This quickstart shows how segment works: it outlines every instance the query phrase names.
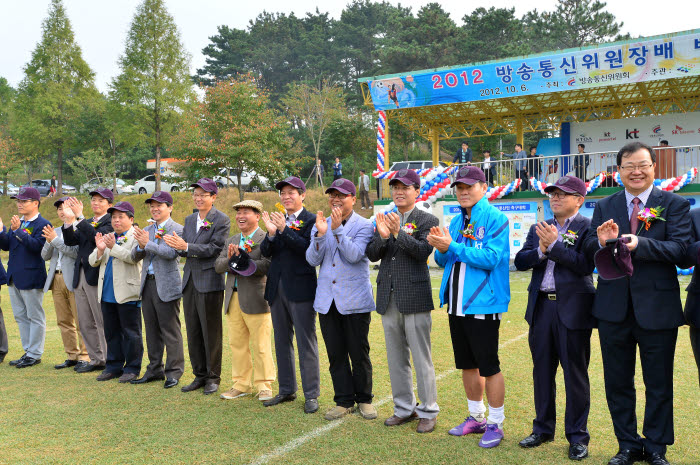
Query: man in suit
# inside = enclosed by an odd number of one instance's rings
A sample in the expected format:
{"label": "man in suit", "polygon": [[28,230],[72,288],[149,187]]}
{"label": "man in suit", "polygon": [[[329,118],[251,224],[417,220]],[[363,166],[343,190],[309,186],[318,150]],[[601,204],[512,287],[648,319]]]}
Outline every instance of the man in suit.
{"label": "man in suit", "polygon": [[325,420],[336,420],[352,412],[357,404],[361,416],[366,419],[375,419],[378,415],[372,403],[372,368],[369,352],[368,332],[371,319],[371,312],[375,310],[372,288],[369,278],[369,261],[364,252],[373,234],[373,228],[370,221],[354,213],[356,198],[355,185],[349,180],[339,177],[326,190],[332,215],[326,219],[321,210],[317,212],[315,224],[311,232],[311,241],[306,253],[306,260],[312,266],[320,266],[319,279],[313,307],[319,314],[319,322],[329,358],[331,376],[335,392],[334,399],[336,406],[325,414]]}
{"label": "man in suit", "polygon": [[490,186],[494,186],[494,180],[496,177],[496,168],[495,164],[491,160],[491,155],[490,150],[485,150],[482,152],[484,159],[482,166],[487,184]]}
{"label": "man in suit", "polygon": [[[9,349],[8,344],[7,334],[5,326],[3,313],[0,307],[0,363],[2,363],[6,356]],[[0,286],[7,284],[6,272],[1,260],[0,261]]]}
{"label": "man in suit", "polygon": [[[673,366],[678,327],[685,323],[682,308],[675,264],[681,262],[691,239],[691,230],[688,201],[677,195],[654,187],[655,152],[644,143],[634,142],[624,146],[618,153],[616,160],[625,189],[597,202],[590,227],[597,231],[597,235],[590,234],[583,246],[591,257],[610,240],[617,239],[620,234],[629,238],[633,274],[616,280],[599,279],[592,313],[598,320],[607,401],[620,451],[609,461],[609,465],[626,465],[645,458],[652,465],[666,465],[666,447],[674,442],[673,419]],[[637,346],[640,356],[647,398],[642,439],[637,433],[636,400],[634,376]],[[654,209],[664,221],[651,217],[655,213],[644,209]]]}
{"label": "man in suit", "polygon": [[40,194],[34,187],[22,188],[17,195],[10,197],[16,200],[19,215],[12,216],[9,232],[0,221],[0,249],[9,251],[7,274],[8,289],[15,319],[18,325],[24,353],[20,358],[9,363],[18,368],[30,367],[40,363],[44,348],[46,317],[42,305],[44,293],[43,289],[46,278],[46,269],[41,253],[45,240],[42,235],[43,228],[50,223],[39,214]]}
{"label": "man in suit", "polygon": [[692,223],[692,243],[688,246],[685,258],[681,265],[683,268],[696,267],[693,272],[692,279],[687,288],[687,296],[684,311],[686,322],[690,326],[689,333],[691,345],[698,369],[700,383],[700,282],[698,266],[700,262],[700,208],[695,208],[690,210],[690,216]]}
{"label": "man in suit", "polygon": [[[385,426],[397,426],[418,418],[417,433],[428,433],[434,430],[439,411],[435,375],[431,352],[432,312],[434,305],[427,261],[434,248],[426,240],[431,227],[439,226],[439,220],[434,216],[414,207],[420,191],[420,178],[414,170],[400,170],[390,182],[392,197],[399,213],[377,214],[377,229],[367,249],[367,256],[372,261],[381,261],[377,282],[377,311],[382,317],[394,408],[394,414],[385,421]],[[416,405],[411,370],[411,357],[414,362],[420,404]]]}
{"label": "man in suit", "polygon": [[76,219],[73,225],[63,225],[62,230],[64,244],[68,246],[78,246],[78,260],[76,258],[73,279],[73,286],[79,322],[79,329],[86,347],[90,359],[90,363],[78,363],[74,368],[77,373],[86,373],[98,370],[103,370],[106,362],[107,348],[104,333],[104,327],[102,311],[98,298],[98,285],[99,270],[90,266],[89,257],[95,248],[95,237],[97,233],[107,234],[113,231],[111,220],[108,210],[113,204],[114,196],[110,189],[101,187],[90,193],[90,203],[94,218],[86,219],[83,214],[83,203],[77,199],[72,197],[64,201],[64,209],[66,205],[73,213]]}
{"label": "man in suit", "polygon": [[276,184],[286,215],[276,212],[264,212],[262,216],[268,233],[261,245],[261,254],[271,259],[265,291],[265,298],[270,304],[274,334],[279,392],[274,398],[263,403],[266,407],[295,400],[297,388],[292,340],[295,334],[299,353],[299,363],[305,400],[304,411],[312,414],[319,409],[317,399],[320,393],[320,375],[315,312],[313,306],[317,284],[315,268],[307,263],[305,255],[310,243],[310,236],[316,217],[303,207],[306,190],[305,184],[297,177],[291,176]]}
{"label": "man in suit", "polygon": [[577,149],[579,153],[572,158],[574,158],[573,167],[577,177],[585,181],[586,175],[587,170],[590,162],[590,156],[587,154],[585,154],[585,144],[578,144]]}
{"label": "man in suit", "polygon": [[590,405],[590,385],[588,375],[590,356],[590,340],[595,321],[591,313],[595,291],[592,275],[594,263],[584,252],[583,245],[590,234],[594,234],[590,228],[590,220],[578,213],[586,194],[586,184],[577,177],[565,176],[546,188],[554,218],[534,225],[530,229],[524,246],[515,256],[515,267],[521,271],[533,269],[525,318],[530,326],[529,343],[533,361],[534,396],[536,417],[533,423],[533,433],[519,443],[521,447],[532,448],[553,440],[556,420],[556,392],[555,381],[557,366],[561,363],[564,374],[566,397],[565,434],[570,444],[569,459],[581,460],[587,456],[590,436],[586,426]]}
{"label": "man in suit", "polygon": [[[154,223],[143,229],[134,227],[134,236],[138,245],[132,249],[132,258],[136,261],[143,261],[141,277],[141,293],[142,309],[146,333],[149,363],[142,378],[133,380],[130,384],[142,384],[165,379],[164,388],[168,389],[177,385],[184,371],[184,353],[180,319],[180,299],[183,295],[179,267],[180,258],[176,250],[166,244],[163,237],[174,233],[182,235],[183,227],[172,219],[173,199],[167,191],[155,191],[151,197],[145,200]],[[163,350],[168,351],[165,367],[163,365]]]}
{"label": "man in suit", "polygon": [[178,251],[179,256],[187,257],[182,280],[183,304],[188,341],[188,349],[195,379],[188,385],[181,388],[182,392],[190,392],[204,387],[205,396],[217,392],[220,384],[222,349],[222,322],[221,311],[223,302],[225,285],[223,277],[214,270],[215,262],[224,246],[229,233],[230,225],[230,218],[214,207],[218,189],[215,182],[208,178],[203,178],[190,186],[194,188],[193,196],[195,207],[199,211],[186,217],[182,238],[176,233],[162,237],[166,244]]}
{"label": "man in suit", "polygon": [[102,308],[107,350],[106,366],[103,372],[97,376],[97,381],[105,381],[115,378],[121,383],[128,383],[137,378],[140,372],[143,352],[143,346],[141,330],[140,289],[141,263],[132,259],[132,251],[136,246],[133,230],[134,207],[128,202],[120,201],[108,210],[114,231],[104,235],[96,233],[96,247],[89,257],[89,264],[94,267],[99,267],[98,296]]}
{"label": "man in suit", "polygon": [[[89,357],[81,336],[80,337],[76,303],[73,291],[73,276],[76,260],[78,256],[78,246],[66,246],[63,240],[61,228],[54,229],[50,224],[44,227],[43,236],[46,241],[42,249],[41,254],[43,259],[50,262],[48,274],[44,287],[44,294],[51,289],[56,315],[57,323],[60,330],[64,349],[68,357],[63,363],[55,365],[54,369],[62,369],[76,366],[78,363],[85,364],[89,363]],[[54,202],[58,215],[64,226],[71,226],[75,219],[71,210],[64,204],[68,197],[63,197]]]}
{"label": "man in suit", "polygon": [[467,141],[463,141],[461,145],[461,149],[457,151],[453,159],[453,163],[464,164],[470,164],[472,160],[472,151]]}
{"label": "man in suit", "polygon": [[[275,375],[271,344],[272,322],[269,305],[264,298],[264,292],[270,260],[261,255],[260,246],[266,235],[259,227],[260,216],[263,211],[263,204],[254,200],[246,200],[233,205],[236,212],[235,221],[241,232],[230,237],[216,262],[215,268],[218,273],[227,273],[224,309],[228,326],[229,343],[232,356],[232,374],[233,386],[220,397],[227,400],[239,398],[248,395],[255,389],[260,401],[272,400],[272,385]],[[254,350],[251,355],[251,344]]]}

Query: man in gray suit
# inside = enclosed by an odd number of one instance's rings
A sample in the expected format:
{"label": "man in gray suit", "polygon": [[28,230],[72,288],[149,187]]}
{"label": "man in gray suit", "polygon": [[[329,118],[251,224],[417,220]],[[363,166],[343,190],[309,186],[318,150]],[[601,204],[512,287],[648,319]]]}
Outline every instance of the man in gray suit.
{"label": "man in gray suit", "polygon": [[[139,244],[130,253],[135,261],[143,260],[141,279],[141,287],[142,309],[146,332],[149,363],[142,378],[131,380],[131,384],[142,384],[165,379],[164,389],[171,388],[177,385],[184,371],[184,350],[179,316],[182,291],[179,269],[179,256],[176,250],[166,244],[163,237],[174,234],[182,235],[183,227],[171,219],[173,197],[166,191],[155,191],[151,197],[144,202],[148,205],[154,223],[143,229],[135,227],[134,236]],[[164,350],[168,351],[164,369],[162,360]]]}
{"label": "man in gray suit", "polygon": [[220,382],[222,351],[222,320],[221,313],[225,286],[224,277],[214,270],[215,263],[229,235],[230,218],[214,207],[218,189],[215,182],[208,178],[203,178],[190,186],[194,188],[193,199],[198,212],[187,216],[181,237],[176,233],[162,237],[166,244],[178,251],[179,255],[187,258],[184,268],[182,284],[183,294],[183,305],[188,341],[188,348],[195,379],[188,385],[182,388],[182,392],[190,392],[204,387],[204,395],[212,394],[218,391]]}
{"label": "man in gray suit", "polygon": [[[365,252],[371,261],[382,260],[377,278],[377,312],[382,315],[394,409],[394,414],[384,422],[386,426],[397,426],[418,418],[417,433],[428,433],[434,430],[439,410],[434,367],[432,361],[430,336],[432,324],[431,311],[435,308],[432,296],[431,284],[427,261],[433,249],[426,239],[431,227],[438,226],[439,222],[436,217],[415,207],[415,202],[420,190],[420,178],[414,170],[400,170],[390,183],[393,200],[398,209],[398,213],[378,214],[376,231]],[[415,366],[419,403],[417,407],[412,384],[411,355]]]}
{"label": "man in gray suit", "polygon": [[[57,321],[61,334],[63,345],[68,358],[63,363],[53,366],[57,369],[87,365],[89,361],[89,356],[80,334],[73,284],[75,261],[78,256],[78,246],[68,246],[64,244],[61,228],[54,229],[51,225],[46,225],[41,233],[46,240],[41,252],[42,259],[50,262],[49,270],[43,290],[45,294],[51,289],[53,298]],[[69,197],[65,196],[54,202],[59,218],[65,227],[71,227],[75,220],[75,216],[70,208],[64,207],[64,203]]]}

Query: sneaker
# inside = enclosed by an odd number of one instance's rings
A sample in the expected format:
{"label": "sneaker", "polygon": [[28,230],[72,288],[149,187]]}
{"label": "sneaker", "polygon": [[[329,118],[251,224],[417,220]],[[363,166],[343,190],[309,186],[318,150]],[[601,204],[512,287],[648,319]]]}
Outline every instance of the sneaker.
{"label": "sneaker", "polygon": [[228,390],[220,395],[220,398],[228,400],[234,399],[242,397],[249,395],[249,393],[243,392],[236,389],[232,387]]}
{"label": "sneaker", "polygon": [[260,390],[258,394],[258,399],[261,401],[265,401],[270,400],[273,398],[273,394],[271,390]]}
{"label": "sneaker", "polygon": [[481,421],[477,421],[473,416],[469,416],[464,422],[453,428],[448,431],[449,434],[455,436],[463,436],[469,434],[478,433],[483,434],[486,429],[486,424],[487,422],[485,418]]}
{"label": "sneaker", "polygon": [[330,421],[339,419],[353,412],[353,407],[348,408],[337,405],[327,412],[324,416],[325,419]]}
{"label": "sneaker", "polygon": [[479,442],[479,446],[483,448],[492,448],[498,446],[504,437],[504,433],[502,429],[497,424],[493,423],[486,424],[486,430]]}
{"label": "sneaker", "polygon": [[377,418],[377,413],[376,409],[372,404],[366,403],[358,403],[358,409],[360,414],[364,419],[368,420],[372,420]]}

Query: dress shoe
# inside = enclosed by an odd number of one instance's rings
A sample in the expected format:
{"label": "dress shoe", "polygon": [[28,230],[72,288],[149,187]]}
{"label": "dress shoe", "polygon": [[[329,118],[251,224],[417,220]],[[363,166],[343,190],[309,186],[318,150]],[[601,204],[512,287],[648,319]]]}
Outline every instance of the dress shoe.
{"label": "dress shoe", "polygon": [[123,374],[120,372],[113,372],[103,371],[101,374],[96,377],[97,382],[98,381],[105,381],[117,378],[121,376]]}
{"label": "dress shoe", "polygon": [[61,369],[72,367],[76,366],[78,364],[78,360],[65,360],[64,362],[60,364],[54,365],[54,368],[58,370]]}
{"label": "dress shoe", "polygon": [[623,450],[619,450],[617,454],[609,460],[608,465],[631,465],[635,462],[644,460],[644,454],[639,451]]}
{"label": "dress shoe", "polygon": [[129,383],[136,379],[137,379],[138,375],[134,373],[124,373],[118,378],[119,383]]}
{"label": "dress shoe", "polygon": [[647,453],[645,459],[650,465],[669,465],[669,463],[666,459],[664,454],[656,452],[654,453]]}
{"label": "dress shoe", "polygon": [[519,445],[524,448],[533,448],[538,447],[544,443],[553,441],[553,435],[549,434],[532,433],[532,434],[519,442]]}
{"label": "dress shoe", "polygon": [[278,394],[270,400],[263,402],[264,407],[274,406],[284,402],[290,402],[295,400],[297,396],[294,392],[293,394]]}
{"label": "dress shoe", "polygon": [[428,433],[432,432],[435,428],[436,424],[436,418],[421,418],[416,429],[417,433]]}
{"label": "dress shoe", "polygon": [[311,414],[316,412],[319,408],[319,404],[317,399],[306,399],[305,401],[304,408],[304,412],[308,414]]}
{"label": "dress shoe", "polygon": [[1,364],[4,360],[6,356],[6,353],[0,353],[0,362]]}
{"label": "dress shoe", "polygon": [[78,361],[76,365],[73,368],[73,370],[77,372],[78,370],[82,369],[88,365],[89,365],[89,362],[87,361]]}
{"label": "dress shoe", "polygon": [[146,375],[146,373],[143,377],[136,379],[134,379],[129,383],[134,384],[143,384],[155,381],[160,381],[165,379],[164,375]]}
{"label": "dress shoe", "polygon": [[27,356],[27,354],[25,353],[18,359],[10,361],[9,364],[11,366],[15,366],[25,359]]}
{"label": "dress shoe", "polygon": [[204,381],[195,379],[194,381],[187,385],[182,387],[181,390],[183,392],[189,392],[194,391],[198,389],[203,388],[205,384]]}
{"label": "dress shoe", "polygon": [[103,370],[105,369],[105,365],[95,364],[88,363],[88,364],[74,370],[78,373],[88,373],[94,371],[98,371]]}
{"label": "dress shoe", "polygon": [[384,425],[387,426],[398,426],[403,424],[414,420],[418,418],[417,413],[413,412],[412,414],[407,417],[400,417],[396,415],[393,415],[385,420]]}
{"label": "dress shoe", "polygon": [[166,390],[175,386],[179,383],[179,380],[174,378],[168,378],[165,380],[164,387]]}
{"label": "dress shoe", "polygon": [[219,388],[219,385],[215,383],[207,383],[204,388],[203,393],[204,395],[208,395],[213,394],[217,392]]}
{"label": "dress shoe", "polygon": [[575,443],[570,445],[568,454],[568,458],[572,460],[582,460],[588,456],[588,449],[587,445],[580,443]]}
{"label": "dress shoe", "polygon": [[41,359],[35,359],[31,357],[25,355],[24,359],[15,365],[16,368],[21,368],[30,367],[41,363]]}

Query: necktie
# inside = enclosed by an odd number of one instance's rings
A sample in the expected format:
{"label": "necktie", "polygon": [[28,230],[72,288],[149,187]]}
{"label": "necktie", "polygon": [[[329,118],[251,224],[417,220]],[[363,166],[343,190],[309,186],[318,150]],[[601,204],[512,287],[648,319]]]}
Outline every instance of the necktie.
{"label": "necktie", "polygon": [[642,201],[636,197],[632,201],[633,205],[632,214],[630,220],[630,224],[631,234],[637,234],[639,227],[639,221],[638,216],[640,211],[639,204]]}
{"label": "necktie", "polygon": [[296,219],[294,214],[287,216],[286,226],[291,226],[295,220]]}

